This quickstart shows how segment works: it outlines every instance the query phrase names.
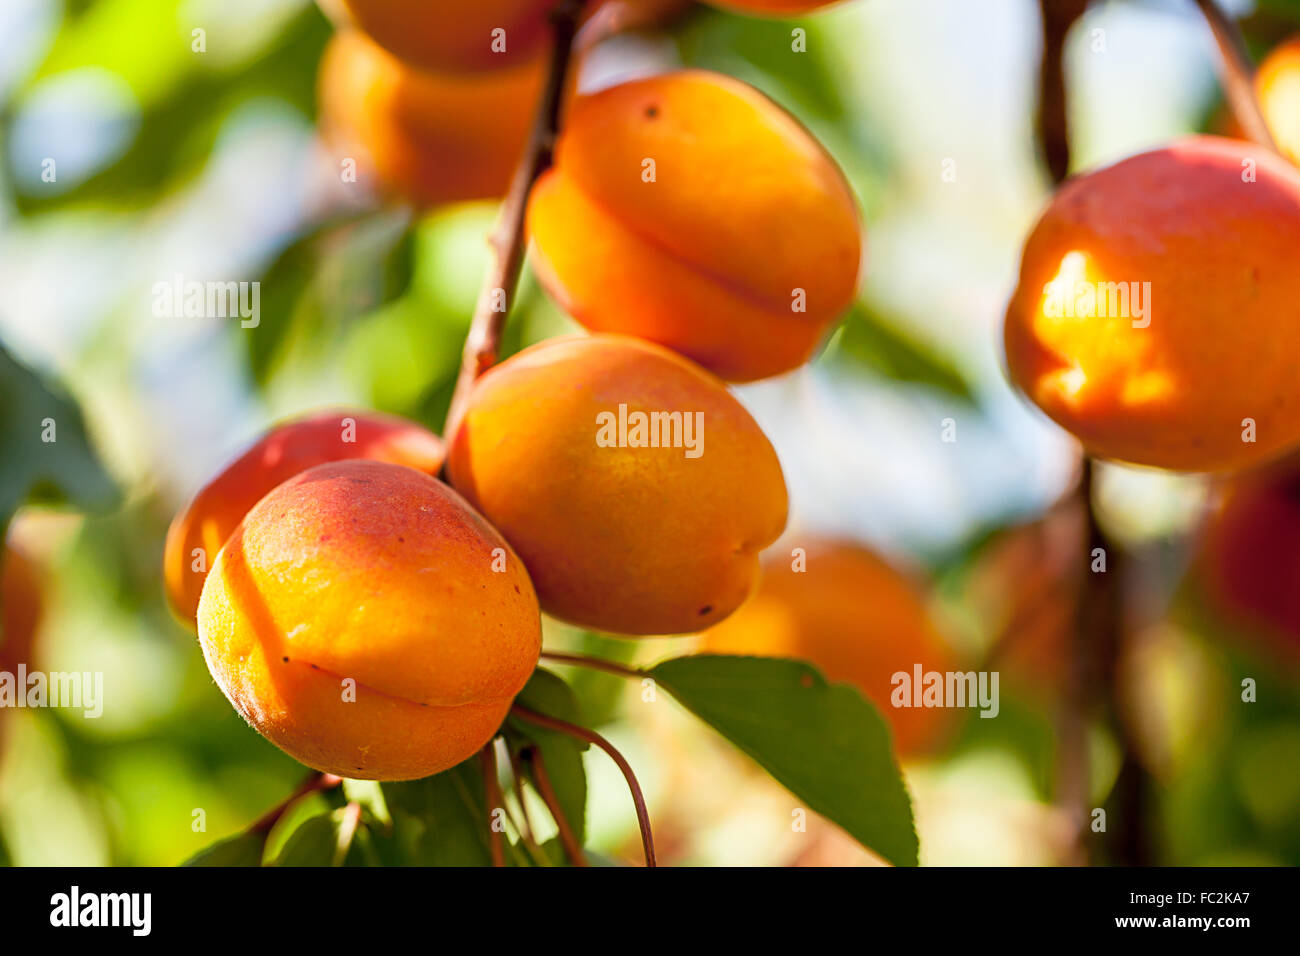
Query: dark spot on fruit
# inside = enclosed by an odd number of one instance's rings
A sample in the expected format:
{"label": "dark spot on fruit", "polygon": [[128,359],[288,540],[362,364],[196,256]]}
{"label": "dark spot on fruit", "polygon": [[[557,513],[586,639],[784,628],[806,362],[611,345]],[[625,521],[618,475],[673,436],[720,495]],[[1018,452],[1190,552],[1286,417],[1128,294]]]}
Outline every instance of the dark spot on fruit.
{"label": "dark spot on fruit", "polygon": [[713,609],[713,605],[706,605],[699,610],[698,613],[701,616],[709,614]]}
{"label": "dark spot on fruit", "polygon": [[659,114],[659,110],[657,105],[651,105],[646,108],[645,113],[646,118],[651,119],[657,118]]}
{"label": "dark spot on fruit", "polygon": [[516,593],[522,593],[520,588],[517,584],[513,586]]}
{"label": "dark spot on fruit", "polygon": [[289,662],[290,658],[287,656],[282,657],[283,662]]}
{"label": "dark spot on fruit", "polygon": [[399,543],[404,543],[404,537],[398,535],[398,539]]}

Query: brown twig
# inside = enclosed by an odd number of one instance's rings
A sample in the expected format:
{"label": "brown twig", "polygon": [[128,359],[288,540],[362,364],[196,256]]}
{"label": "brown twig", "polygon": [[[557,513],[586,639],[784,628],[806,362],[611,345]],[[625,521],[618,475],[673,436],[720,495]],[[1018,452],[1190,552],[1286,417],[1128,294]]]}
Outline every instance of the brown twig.
{"label": "brown twig", "polygon": [[321,773],[310,776],[292,793],[287,798],[267,812],[250,826],[247,832],[254,833],[268,833],[292,806],[300,799],[312,793],[331,789],[341,784],[343,778],[330,774]]}
{"label": "brown twig", "polygon": [[1255,93],[1254,82],[1254,69],[1242,35],[1236,23],[1221,10],[1215,0],[1193,0],[1209,26],[1219,50],[1221,59],[1220,75],[1226,98],[1238,123],[1248,138],[1275,151],[1277,147],[1271,134]]}
{"label": "brown twig", "polygon": [[645,672],[603,659],[575,653],[542,651],[540,657],[545,660],[589,668],[602,671],[623,677],[638,679],[646,677]]}
{"label": "brown twig", "polygon": [[556,824],[560,839],[570,859],[575,866],[584,867],[588,866],[584,851],[571,826],[550,780],[541,752],[535,748],[529,748],[525,753],[532,771],[533,780],[539,793],[546,804]]}
{"label": "brown twig", "polygon": [[599,747],[613,760],[623,774],[631,792],[642,837],[646,866],[653,868],[656,864],[650,821],[643,794],[630,765],[620,752],[601,735],[593,731],[548,715],[541,714],[517,703],[512,706],[512,713],[528,721],[558,731]]}
{"label": "brown twig", "polygon": [[498,222],[489,240],[492,263],[482,285],[463,351],[462,364],[449,409],[445,434],[450,438],[460,420],[469,392],[477,378],[496,362],[503,332],[522,269],[525,253],[525,220],[528,200],[533,183],[552,163],[554,143],[558,133],[564,93],[567,88],[577,22],[585,4],[583,0],[562,0],[551,15],[553,37],[545,86],[534,118],[533,128],[503,204]]}
{"label": "brown twig", "polygon": [[491,856],[494,867],[505,867],[503,835],[494,825],[493,817],[496,809],[503,806],[504,802],[498,779],[495,751],[495,737],[479,751],[481,766],[485,788],[485,797]]}
{"label": "brown twig", "polygon": [[1036,122],[1046,163],[1054,183],[1061,183],[1069,173],[1070,155],[1063,54],[1069,30],[1086,9],[1088,0],[1039,0],[1041,14],[1043,47],[1039,78],[1039,95]]}

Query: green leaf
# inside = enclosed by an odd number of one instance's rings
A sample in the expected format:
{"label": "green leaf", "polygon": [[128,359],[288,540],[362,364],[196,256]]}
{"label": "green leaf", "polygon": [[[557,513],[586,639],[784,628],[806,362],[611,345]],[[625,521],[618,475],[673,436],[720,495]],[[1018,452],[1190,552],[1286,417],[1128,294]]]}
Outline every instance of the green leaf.
{"label": "green leaf", "polygon": [[896,381],[927,386],[971,404],[975,402],[973,388],[961,371],[927,345],[922,344],[903,333],[897,326],[866,307],[859,305],[852,310],[834,341],[832,352]]}
{"label": "green leaf", "polygon": [[391,833],[371,833],[378,855],[389,865],[458,866],[490,866],[492,862],[484,785],[478,755],[436,776],[413,781],[381,783],[381,789],[393,823]]}
{"label": "green leaf", "polygon": [[287,247],[261,277],[260,323],[254,328],[235,328],[235,333],[243,337],[254,378],[260,384],[266,383],[293,347],[322,348],[341,327],[393,300],[409,286],[414,266],[414,239],[409,211],[388,209],[372,211],[326,222]]}
{"label": "green leaf", "polygon": [[804,662],[768,658],[698,655],[667,660],[648,673],[681,703],[756,761],[811,808],[839,825],[862,844],[896,865],[917,865],[918,847],[910,800],[892,752],[887,725],[873,705],[851,686],[828,683],[817,670]]}
{"label": "green leaf", "polygon": [[[589,745],[568,735],[538,725],[511,715],[506,724],[508,745],[517,754],[528,745],[536,746],[543,758],[548,776],[560,806],[580,843],[586,840],[586,817],[587,783],[583,754]],[[534,711],[572,723],[581,722],[577,699],[568,685],[560,677],[539,667],[516,698],[517,702]]]}
{"label": "green leaf", "polygon": [[0,524],[30,496],[41,502],[71,503],[85,510],[107,509],[117,501],[117,490],[90,445],[81,411],[74,401],[50,388],[41,378],[0,346],[0,446],[5,452],[0,458]]}
{"label": "green leaf", "polygon": [[[70,70],[93,68],[108,71],[128,86],[141,105],[140,125],[128,149],[83,181],[68,186],[29,182],[9,166],[12,159],[7,149],[0,157],[4,179],[19,186],[12,198],[21,216],[36,215],[72,207],[130,210],[154,204],[203,168],[232,112],[248,102],[285,102],[307,117],[314,113],[316,65],[332,28],[313,4],[283,24],[265,46],[232,62],[191,52],[189,30],[173,9],[185,6],[177,0],[169,0],[163,5],[126,0],[100,0],[87,15],[66,24],[33,82]],[[9,139],[9,128],[0,129],[0,139]],[[6,117],[11,123],[17,111],[10,110]]]}
{"label": "green leaf", "polygon": [[365,827],[363,823],[356,822],[350,834],[345,831],[345,823],[349,812],[346,806],[308,818],[289,837],[273,865],[280,867],[326,867],[359,864],[363,863],[364,847],[358,839]]}
{"label": "green leaf", "polygon": [[267,833],[249,831],[220,841],[197,853],[182,865],[189,867],[261,867]]}

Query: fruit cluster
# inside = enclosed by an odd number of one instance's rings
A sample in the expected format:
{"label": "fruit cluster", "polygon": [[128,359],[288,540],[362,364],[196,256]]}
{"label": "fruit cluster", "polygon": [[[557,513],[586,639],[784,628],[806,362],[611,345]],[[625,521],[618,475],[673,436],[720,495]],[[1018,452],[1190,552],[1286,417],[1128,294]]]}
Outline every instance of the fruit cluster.
{"label": "fruit cluster", "polygon": [[[354,778],[409,779],[437,773],[469,757],[492,738],[539,659],[541,614],[621,636],[694,633],[725,620],[754,590],[761,552],[786,526],[787,494],[780,464],[768,438],[724,384],[784,373],[806,362],[855,295],[863,244],[856,200],[835,161],[807,130],[769,99],[735,79],[702,71],[681,71],[627,82],[584,96],[569,88],[553,166],[533,187],[527,219],[539,275],[552,296],[593,334],[545,340],[488,369],[470,388],[444,442],[417,424],[364,412],[333,412],[279,425],[216,476],[174,521],[166,544],[165,579],[173,609],[196,629],[211,673],[238,711],[269,740],[312,768]],[[503,0],[433,6],[393,0],[344,0],[349,24],[335,36],[320,66],[321,124],[328,138],[390,195],[420,205],[502,195],[521,154],[544,79],[550,0]],[[913,598],[898,591],[898,624],[924,632]],[[735,3],[759,12],[807,10],[821,3]],[[858,559],[872,584],[893,579],[867,555]],[[682,3],[632,2],[650,17]]]}

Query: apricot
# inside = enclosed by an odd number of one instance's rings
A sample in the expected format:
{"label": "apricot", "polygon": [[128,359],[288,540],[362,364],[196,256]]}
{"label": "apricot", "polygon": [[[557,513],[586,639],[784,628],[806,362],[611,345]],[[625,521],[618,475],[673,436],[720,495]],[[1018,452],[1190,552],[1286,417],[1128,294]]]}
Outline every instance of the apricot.
{"label": "apricot", "polygon": [[627,337],[603,335],[551,339],[530,347],[492,368],[475,384],[449,445],[447,470],[451,483],[511,541],[529,569],[544,611],[574,624],[627,635],[685,633],[701,629],[728,616],[747,597],[758,569],[757,553],[781,533],[788,510],[783,473],[772,446],[755,421],[714,376],[665,348]]}
{"label": "apricot", "polygon": [[350,20],[387,50],[421,68],[455,72],[494,70],[522,64],[537,54],[549,35],[548,14],[557,0],[442,0],[436,3],[425,0],[340,0]]}
{"label": "apricot", "polygon": [[354,460],[315,466],[278,486],[252,509],[222,549],[204,587],[198,614],[199,637],[210,672],[233,705],[263,736],[306,765],[325,772],[363,779],[411,779],[434,774],[465,760],[489,741],[536,665],[540,649],[540,613],[526,569],[499,534],[444,483],[411,468],[382,462]]}
{"label": "apricot", "polygon": [[1256,94],[1266,121],[1280,151],[1294,163],[1300,164],[1300,35],[1275,47],[1261,64],[1255,78]]}
{"label": "apricot", "polygon": [[0,559],[0,672],[14,673],[19,663],[29,664],[34,638],[43,614],[41,576],[34,564],[25,552],[12,544],[7,544]]}
{"label": "apricot", "polygon": [[544,64],[538,57],[490,74],[437,73],[410,67],[358,32],[346,30],[333,36],[321,60],[318,84],[320,121],[324,138],[335,154],[355,160],[360,180],[371,182],[378,192],[422,206],[465,200],[495,198],[504,195],[527,139],[544,81]]}
{"label": "apricot", "polygon": [[1213,471],[1244,467],[1276,455],[1300,440],[1300,382],[1293,355],[1300,338],[1300,273],[1295,254],[1300,245],[1300,172],[1271,151],[1243,142],[1198,135],[1068,181],[1054,197],[1025,244],[1019,282],[1006,317],[1005,344],[1011,380],[1095,456],[1178,470]]}
{"label": "apricot", "polygon": [[631,334],[675,349],[729,381],[746,381],[778,374],[805,363],[854,297],[862,250],[860,225],[854,195],[832,158],[795,119],[758,91],[734,79],[707,71],[685,70],[627,82],[575,100],[557,147],[555,166],[534,185],[528,216],[538,275],[550,294],[588,330]]}
{"label": "apricot", "polygon": [[285,423],[272,429],[213,478],[173,520],[166,537],[163,565],[165,588],[170,604],[178,616],[193,628],[203,582],[218,551],[254,504],[281,482],[317,464],[353,458],[363,458],[407,465],[432,475],[441,470],[445,448],[440,438],[413,422],[369,412],[335,411]]}
{"label": "apricot", "polygon": [[1212,606],[1246,626],[1252,636],[1261,637],[1274,651],[1300,664],[1300,459],[1292,457],[1267,469],[1240,476],[1227,487],[1223,499],[1207,521],[1197,559],[1197,575]]}
{"label": "apricot", "polygon": [[820,669],[829,680],[852,684],[877,706],[892,729],[897,750],[902,756],[915,756],[933,747],[942,735],[949,712],[941,708],[892,707],[893,675],[903,671],[911,678],[918,663],[924,672],[953,670],[952,655],[927,613],[920,587],[874,553],[854,543],[821,539],[804,545],[803,570],[797,570],[790,554],[775,555],[765,562],[761,582],[753,598],[725,622],[701,635],[700,650],[710,653],[794,658],[808,661]]}

